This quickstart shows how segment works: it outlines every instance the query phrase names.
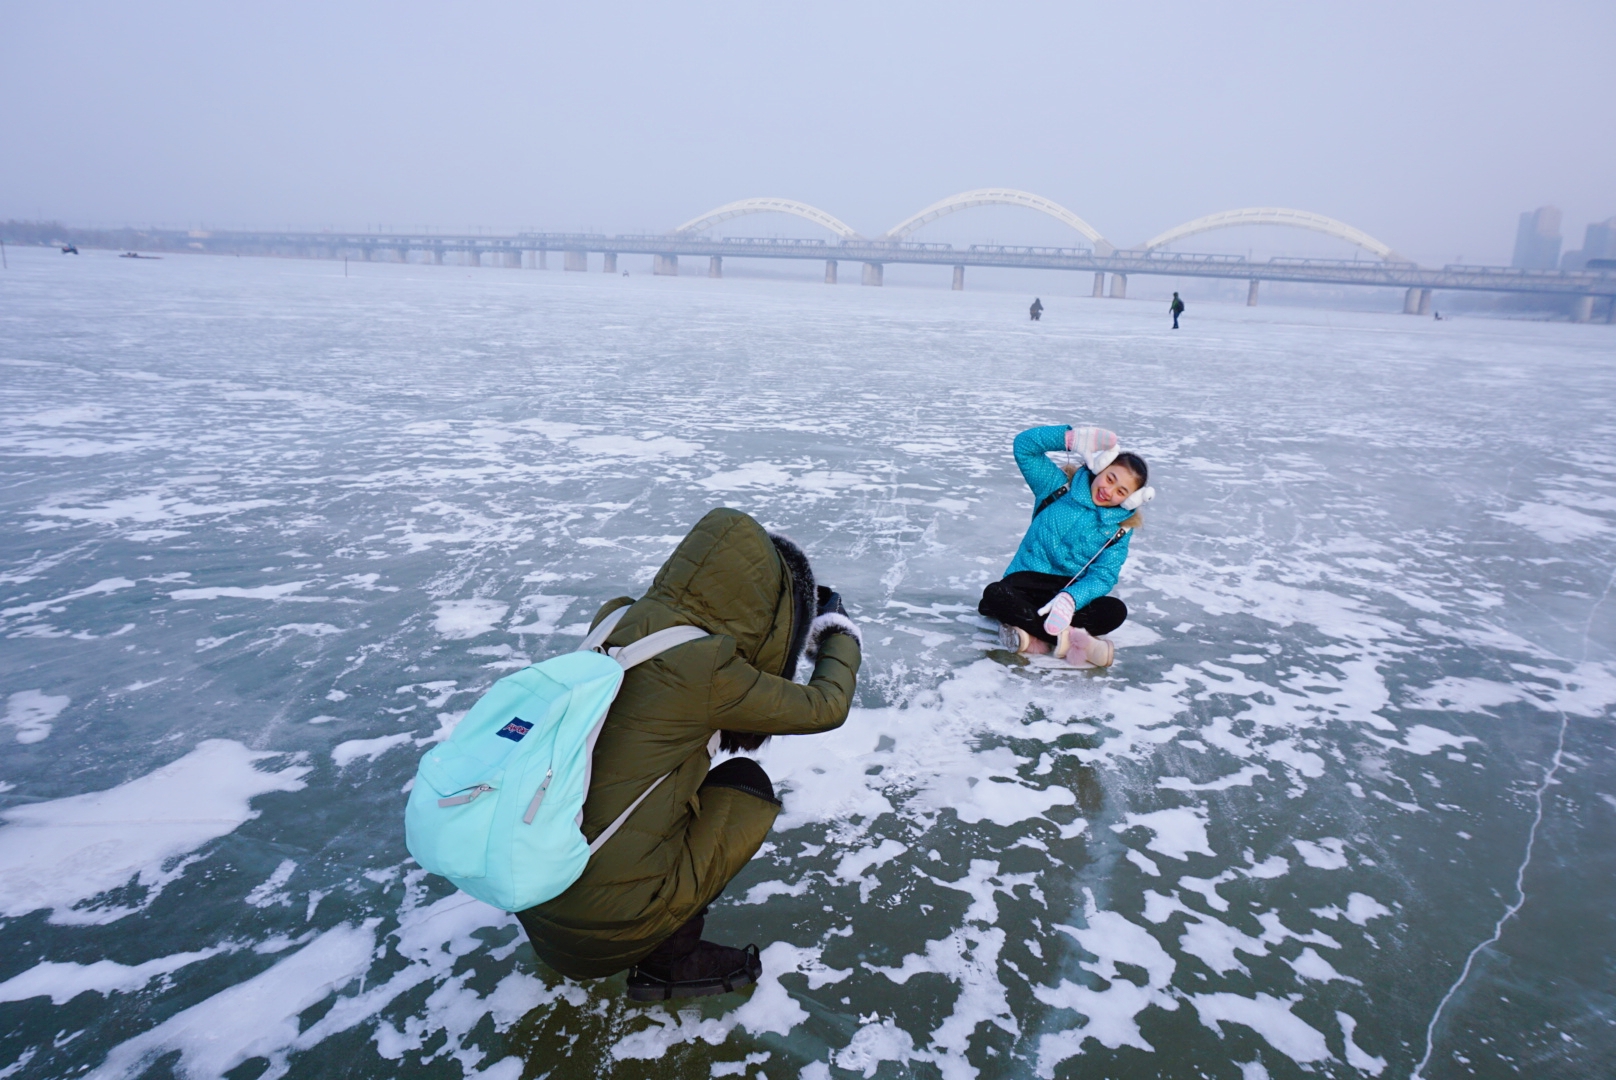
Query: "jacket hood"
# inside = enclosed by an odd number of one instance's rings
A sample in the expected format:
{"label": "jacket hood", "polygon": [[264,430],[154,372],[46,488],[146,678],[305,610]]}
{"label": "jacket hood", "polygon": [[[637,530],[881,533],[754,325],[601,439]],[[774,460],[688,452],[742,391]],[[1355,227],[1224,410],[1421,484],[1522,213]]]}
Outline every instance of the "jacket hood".
{"label": "jacket hood", "polygon": [[799,548],[785,537],[772,536],[746,513],[722,507],[707,513],[681,542],[657,574],[645,596],[676,612],[680,621],[734,639],[739,654],[756,669],[791,679],[816,609],[815,585],[809,561]]}

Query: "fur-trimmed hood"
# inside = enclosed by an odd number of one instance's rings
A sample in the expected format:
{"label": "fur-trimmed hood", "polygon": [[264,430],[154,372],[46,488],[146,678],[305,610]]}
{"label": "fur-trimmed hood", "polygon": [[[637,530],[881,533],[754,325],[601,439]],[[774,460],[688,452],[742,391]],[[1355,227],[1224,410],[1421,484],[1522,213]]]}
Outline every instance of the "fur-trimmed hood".
{"label": "fur-trimmed hood", "polygon": [[782,534],[770,532],[769,536],[790,578],[793,607],[792,632],[786,664],[781,676],[790,679],[794,677],[797,665],[808,641],[809,632],[817,611],[817,588],[811,565],[806,555],[796,543]]}

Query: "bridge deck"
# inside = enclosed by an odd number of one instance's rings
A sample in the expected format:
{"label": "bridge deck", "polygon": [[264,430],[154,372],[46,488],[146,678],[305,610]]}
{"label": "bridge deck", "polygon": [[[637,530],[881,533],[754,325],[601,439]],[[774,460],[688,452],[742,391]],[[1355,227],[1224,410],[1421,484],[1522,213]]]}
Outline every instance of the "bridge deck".
{"label": "bridge deck", "polygon": [[676,235],[611,235],[572,233],[530,233],[502,236],[476,235],[279,232],[162,232],[143,233],[146,248],[211,252],[220,254],[403,251],[470,252],[513,255],[528,251],[587,252],[701,257],[790,259],[1055,270],[1430,289],[1616,297],[1616,270],[1555,271],[1460,265],[1429,269],[1412,263],[1280,257],[1257,263],[1235,255],[1126,250],[1104,255],[1082,248],[982,245],[956,248],[948,244],[849,239],[730,238],[708,239]]}

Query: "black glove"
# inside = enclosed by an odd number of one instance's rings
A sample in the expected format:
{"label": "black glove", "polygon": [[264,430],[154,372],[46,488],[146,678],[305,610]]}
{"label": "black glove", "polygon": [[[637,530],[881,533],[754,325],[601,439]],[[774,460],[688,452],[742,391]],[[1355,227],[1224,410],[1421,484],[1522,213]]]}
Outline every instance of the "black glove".
{"label": "black glove", "polygon": [[821,616],[830,613],[835,613],[846,617],[847,613],[840,595],[828,587],[822,585],[817,587],[818,609],[817,614]]}

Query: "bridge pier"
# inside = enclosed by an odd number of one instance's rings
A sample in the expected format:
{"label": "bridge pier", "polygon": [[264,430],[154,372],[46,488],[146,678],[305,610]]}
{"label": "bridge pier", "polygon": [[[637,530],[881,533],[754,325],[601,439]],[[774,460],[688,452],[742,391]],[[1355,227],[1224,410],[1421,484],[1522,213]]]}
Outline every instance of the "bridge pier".
{"label": "bridge pier", "polygon": [[1127,276],[1123,274],[1112,273],[1111,282],[1110,297],[1117,299],[1126,299]]}
{"label": "bridge pier", "polygon": [[617,253],[613,252],[607,252],[603,254],[603,272],[607,274],[617,274]]}
{"label": "bridge pier", "polygon": [[397,249],[397,261],[400,263],[408,263],[410,248],[406,246],[402,246]]}
{"label": "bridge pier", "polygon": [[825,274],[825,283],[833,285],[837,284],[837,269],[838,263],[834,260],[827,260]]}
{"label": "bridge pier", "polygon": [[588,255],[586,251],[569,250],[564,253],[564,271],[586,272],[588,268]]}
{"label": "bridge pier", "polygon": [[480,267],[481,263],[480,252],[475,248],[468,248],[464,253],[464,265],[471,267]]}
{"label": "bridge pier", "polygon": [[441,245],[434,244],[429,251],[428,256],[428,260],[431,265],[437,265],[441,266],[443,263],[443,250]]}
{"label": "bridge pier", "polygon": [[506,268],[513,268],[520,269],[522,264],[522,256],[520,250],[510,250],[502,253],[501,264]]}
{"label": "bridge pier", "polygon": [[535,265],[537,270],[547,270],[547,249],[540,248],[535,254]]}
{"label": "bridge pier", "polygon": [[1094,277],[1092,295],[1095,299],[1104,297],[1105,276],[1104,272],[1095,272]]}
{"label": "bridge pier", "polygon": [[962,291],[964,288],[964,277],[965,267],[962,265],[954,265],[953,272],[952,291]]}
{"label": "bridge pier", "polygon": [[1432,289],[1417,287],[1411,287],[1405,292],[1404,314],[1426,315],[1430,313]]}
{"label": "bridge pier", "polygon": [[883,264],[867,262],[863,266],[862,284],[869,286],[879,286],[883,285],[884,269]]}
{"label": "bridge pier", "polygon": [[1616,324],[1616,297],[1609,297],[1607,310],[1606,321],[1607,324]]}
{"label": "bridge pier", "polygon": [[710,256],[708,275],[709,278],[722,278],[722,257],[717,255]]}
{"label": "bridge pier", "polygon": [[1572,314],[1572,321],[1580,323],[1584,323],[1592,320],[1594,297],[1590,295],[1585,295],[1576,298],[1573,305]]}
{"label": "bridge pier", "polygon": [[1252,279],[1249,284],[1247,302],[1247,306],[1257,306],[1260,283],[1258,279]]}
{"label": "bridge pier", "polygon": [[677,276],[679,272],[678,255],[670,255],[656,254],[653,259],[653,274],[667,276]]}

